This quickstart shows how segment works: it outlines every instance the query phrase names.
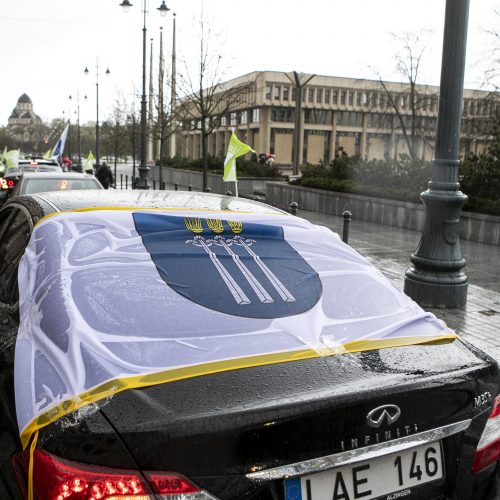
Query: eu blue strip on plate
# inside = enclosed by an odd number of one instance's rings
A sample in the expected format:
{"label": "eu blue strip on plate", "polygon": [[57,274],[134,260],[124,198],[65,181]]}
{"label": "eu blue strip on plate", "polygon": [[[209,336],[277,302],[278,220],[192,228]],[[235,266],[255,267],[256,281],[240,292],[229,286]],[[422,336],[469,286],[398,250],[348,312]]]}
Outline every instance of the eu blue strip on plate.
{"label": "eu blue strip on plate", "polygon": [[285,481],[285,500],[302,500],[301,489],[301,482],[299,477],[294,479],[290,479]]}

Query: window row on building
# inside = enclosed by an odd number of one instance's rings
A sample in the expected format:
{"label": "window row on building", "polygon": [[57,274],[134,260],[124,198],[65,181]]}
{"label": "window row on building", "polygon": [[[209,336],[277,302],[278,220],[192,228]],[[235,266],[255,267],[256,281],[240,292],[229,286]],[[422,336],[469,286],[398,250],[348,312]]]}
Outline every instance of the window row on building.
{"label": "window row on building", "polygon": [[[386,91],[354,90],[349,90],[333,88],[325,88],[310,85],[302,89],[302,99],[303,103],[311,104],[328,105],[352,106],[368,108],[385,108],[391,105],[391,100],[399,109],[404,110],[410,109],[411,105],[410,97],[409,93],[391,93],[389,96]],[[296,102],[296,90],[294,86],[290,85],[266,82],[265,89],[265,98],[267,101]],[[416,107],[424,111],[432,112],[437,110],[437,104],[438,100],[436,95],[418,95],[416,101]]]}
{"label": "window row on building", "polygon": [[[384,109],[397,107],[402,113],[407,112],[412,109],[411,97],[409,89],[402,92],[388,92],[384,90],[350,90],[334,88],[328,88],[309,85],[302,89],[302,99],[304,104],[343,106],[372,109]],[[296,101],[296,88],[290,84],[265,82],[265,97],[266,101],[285,103]],[[463,99],[463,115],[488,116],[494,112],[500,112],[500,106],[488,100],[488,95],[483,95],[481,99]],[[416,92],[414,106],[417,112],[437,113],[438,99],[437,91],[432,88],[426,86],[420,91]]]}

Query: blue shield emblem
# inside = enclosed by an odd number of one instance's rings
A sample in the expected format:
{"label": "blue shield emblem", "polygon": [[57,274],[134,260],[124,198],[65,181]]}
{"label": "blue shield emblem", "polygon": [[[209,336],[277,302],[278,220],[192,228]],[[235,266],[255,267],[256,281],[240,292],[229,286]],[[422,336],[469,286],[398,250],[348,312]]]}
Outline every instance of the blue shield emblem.
{"label": "blue shield emblem", "polygon": [[318,275],[300,255],[284,239],[282,227],[278,226],[227,220],[178,217],[159,214],[133,213],[135,226],[161,277],[173,290],[195,303],[220,312],[237,316],[253,318],[276,318],[296,315],[311,309],[318,301],[322,292],[322,285]]}

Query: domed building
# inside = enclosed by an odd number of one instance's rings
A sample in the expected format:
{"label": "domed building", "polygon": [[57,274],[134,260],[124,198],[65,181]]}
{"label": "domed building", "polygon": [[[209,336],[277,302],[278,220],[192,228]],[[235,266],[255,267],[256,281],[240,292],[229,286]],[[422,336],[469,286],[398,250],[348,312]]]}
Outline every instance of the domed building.
{"label": "domed building", "polygon": [[40,137],[40,131],[43,126],[43,122],[41,118],[34,113],[32,100],[25,92],[19,97],[18,101],[9,118],[7,127],[10,133],[18,142],[27,143],[37,141]]}

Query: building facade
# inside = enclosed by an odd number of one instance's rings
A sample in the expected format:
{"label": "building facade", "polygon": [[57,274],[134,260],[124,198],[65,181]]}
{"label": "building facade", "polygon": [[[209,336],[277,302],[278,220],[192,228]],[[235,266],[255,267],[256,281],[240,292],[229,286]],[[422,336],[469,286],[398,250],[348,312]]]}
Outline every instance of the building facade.
{"label": "building facade", "polygon": [[39,140],[43,131],[42,129],[43,123],[42,119],[33,112],[33,104],[30,98],[27,94],[23,93],[19,98],[18,101],[9,118],[7,127],[10,134],[20,143],[27,143],[34,142]]}
{"label": "building facade", "polygon": [[[295,142],[299,142],[298,164],[328,162],[341,152],[367,159],[397,158],[402,154],[409,154],[411,147],[415,156],[429,160],[433,157],[434,141],[437,124],[439,86],[417,85],[412,90],[410,84],[372,80],[313,75],[299,75],[299,83],[309,81],[301,86],[302,96],[300,111],[297,118],[297,81],[292,73],[266,71],[251,73],[225,83],[224,88],[248,86],[251,90],[243,95],[240,101],[227,115],[209,118],[217,121],[217,126],[208,138],[208,152],[214,156],[224,157],[232,130],[259,153],[272,153],[276,155],[276,162],[281,165],[291,165],[295,156]],[[464,90],[461,147],[461,155],[483,152],[491,142],[487,127],[493,104],[488,100],[489,93],[476,90]],[[185,120],[177,145],[177,154],[192,159],[201,157],[201,126],[198,120]],[[295,130],[300,130],[297,139]]]}

